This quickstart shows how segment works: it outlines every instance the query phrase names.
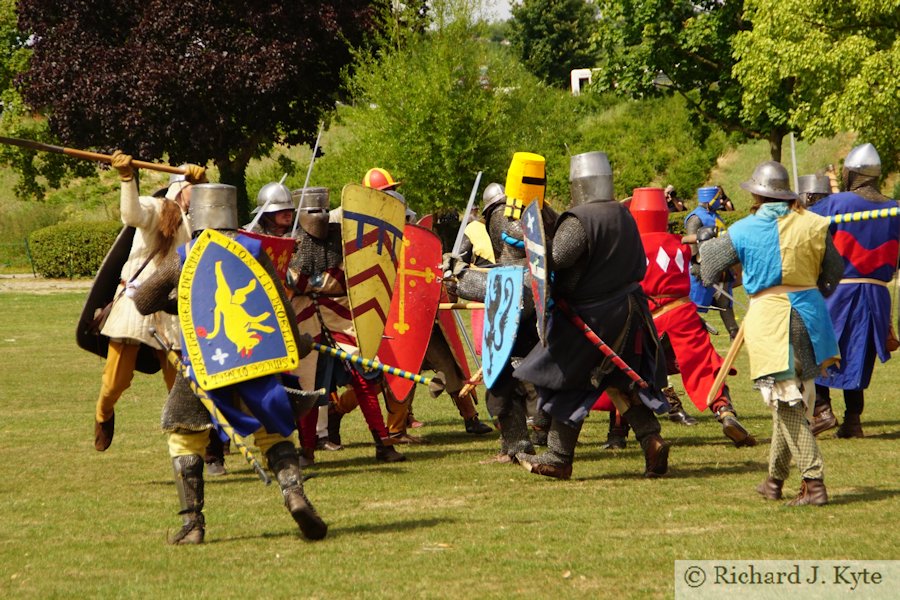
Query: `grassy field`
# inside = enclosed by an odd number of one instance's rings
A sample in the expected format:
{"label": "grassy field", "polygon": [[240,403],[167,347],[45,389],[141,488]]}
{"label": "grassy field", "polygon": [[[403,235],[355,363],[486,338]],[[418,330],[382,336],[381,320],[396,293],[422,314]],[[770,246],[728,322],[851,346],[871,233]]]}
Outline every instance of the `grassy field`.
{"label": "grassy field", "polygon": [[[180,525],[170,463],[157,423],[165,389],[160,377],[139,376],[118,405],[116,440],[105,454],[92,448],[93,409],[103,361],[75,348],[73,328],[85,294],[34,295],[1,293],[0,345],[6,357],[0,368],[2,414],[0,492],[0,598],[114,597],[393,598],[664,598],[672,596],[674,559],[900,559],[896,538],[896,515],[900,508],[900,420],[895,409],[900,372],[894,363],[878,367],[864,417],[866,440],[837,440],[827,433],[822,441],[830,506],[792,509],[759,499],[753,488],[766,474],[770,417],[746,378],[746,357],[740,357],[732,394],[746,425],[763,443],[754,448],[733,449],[708,413],[695,429],[664,423],[664,436],[674,440],[670,475],[660,480],[643,480],[641,451],[633,441],[625,451],[602,451],[606,430],[605,414],[592,417],[583,429],[572,482],[534,477],[518,467],[478,464],[497,449],[496,434],[477,439],[465,434],[449,400],[416,399],[416,415],[428,424],[421,432],[432,444],[406,448],[408,463],[379,465],[358,412],[345,418],[346,451],[319,454],[306,491],[330,526],[327,540],[313,544],[300,539],[275,486],[265,488],[238,456],[228,457],[229,476],[206,482],[207,545],[171,548],[164,542]],[[800,482],[795,470],[785,492],[794,496]],[[727,341],[720,335],[714,340],[723,351]]]}

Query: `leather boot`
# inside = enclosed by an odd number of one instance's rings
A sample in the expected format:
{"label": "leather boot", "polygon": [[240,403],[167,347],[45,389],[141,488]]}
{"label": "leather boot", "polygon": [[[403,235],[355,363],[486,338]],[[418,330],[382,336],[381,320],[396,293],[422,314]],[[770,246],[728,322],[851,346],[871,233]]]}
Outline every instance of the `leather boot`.
{"label": "leather boot", "polygon": [[832,410],[830,403],[822,404],[816,404],[812,422],[810,425],[810,429],[813,434],[817,436],[822,433],[838,426],[838,422]]}
{"label": "leather boot", "polygon": [[643,404],[635,404],[628,409],[623,416],[633,429],[644,453],[645,461],[645,469],[644,476],[650,478],[658,477],[667,473],[668,466],[667,461],[672,443],[664,440],[660,435],[660,426],[655,414]]}
{"label": "leather boot", "polygon": [[768,475],[767,478],[760,484],[756,487],[756,491],[766,499],[769,500],[780,500],[783,496],[782,490],[784,482],[783,480],[776,479]]}
{"label": "leather boot", "polygon": [[269,467],[277,479],[283,495],[285,506],[297,524],[303,536],[310,540],[321,540],[327,535],[327,526],[318,514],[312,504],[305,495],[303,488],[301,470],[297,451],[292,442],[285,441],[275,444],[267,451],[266,456]]}
{"label": "leather boot", "polygon": [[602,449],[613,450],[617,450],[626,448],[626,442],[629,430],[629,426],[625,419],[614,410],[610,412],[610,424],[606,442],[601,447]]}
{"label": "leather boot", "polygon": [[801,485],[801,489],[799,494],[795,499],[788,503],[788,506],[802,506],[806,505],[817,506],[821,506],[828,503],[828,499],[827,492],[822,479],[806,479],[804,478]]}
{"label": "leather boot", "polygon": [[376,452],[375,456],[378,461],[393,463],[406,461],[407,457],[398,452],[393,446],[385,444],[376,431],[370,429],[376,448]]}
{"label": "leather boot", "polygon": [[104,422],[97,422],[95,419],[95,428],[94,432],[95,436],[94,444],[95,450],[102,452],[109,448],[112,442],[114,434],[115,414],[108,420]]}
{"label": "leather boot", "polygon": [[174,545],[182,545],[203,544],[205,535],[205,520],[202,512],[204,504],[204,486],[203,475],[204,461],[200,455],[186,455],[173,458],[173,469],[175,485],[178,492],[181,509],[179,513],[183,520],[183,527],[168,542]]}
{"label": "leather boot", "polygon": [[227,471],[225,467],[224,450],[224,444],[218,434],[217,429],[210,429],[209,442],[205,451],[204,460],[206,467],[206,475],[215,477],[227,475]]}
{"label": "leather boot", "polygon": [[686,413],[682,402],[673,387],[667,387],[662,390],[670,405],[670,409],[668,415],[669,420],[675,423],[687,426],[693,426],[698,424],[698,420]]}
{"label": "leather boot", "polygon": [[469,395],[462,397],[455,393],[450,395],[463,419],[466,433],[477,435],[483,435],[491,432],[492,428],[480,421],[472,399]]}
{"label": "leather boot", "polygon": [[863,438],[864,436],[863,430],[861,426],[860,414],[844,413],[844,421],[840,426],[836,434],[838,438],[846,439],[853,438]]}
{"label": "leather boot", "polygon": [[553,420],[548,433],[548,451],[536,456],[526,452],[520,452],[515,455],[517,460],[528,472],[554,478],[567,480],[571,478],[575,448],[581,428],[581,423],[574,427],[569,426],[557,420]]}
{"label": "leather boot", "polygon": [[315,463],[315,448],[302,447],[300,450],[299,460],[299,464],[301,468],[310,466]]}
{"label": "leather boot", "polygon": [[335,446],[337,446],[336,450],[343,449],[340,431],[340,427],[343,416],[343,413],[337,412],[333,407],[329,407],[328,416],[327,433],[328,431],[328,441]]}
{"label": "leather boot", "polygon": [[723,434],[731,440],[736,447],[750,447],[754,446],[758,443],[753,436],[744,428],[738,419],[734,408],[728,403],[718,407],[715,412],[716,418],[722,426]]}

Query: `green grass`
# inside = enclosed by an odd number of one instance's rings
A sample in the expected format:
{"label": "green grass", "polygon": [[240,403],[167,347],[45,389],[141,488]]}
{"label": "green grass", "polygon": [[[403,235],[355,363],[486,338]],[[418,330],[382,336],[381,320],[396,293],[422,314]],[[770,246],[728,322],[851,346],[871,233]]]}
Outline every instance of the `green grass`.
{"label": "green grass", "polygon": [[[900,469],[895,392],[900,379],[896,365],[879,366],[867,397],[864,440],[821,439],[831,503],[828,507],[791,509],[759,499],[753,488],[766,474],[768,446],[733,449],[708,413],[694,429],[663,423],[663,435],[675,441],[669,477],[653,481],[640,478],[643,460],[635,442],[619,453],[599,449],[606,432],[606,415],[593,415],[583,429],[572,482],[534,477],[519,467],[477,464],[497,449],[496,434],[477,439],[462,433],[462,423],[447,399],[416,398],[415,413],[428,426],[420,431],[432,444],[403,449],[410,461],[393,465],[377,464],[359,412],[345,418],[346,451],[319,453],[306,491],[330,527],[328,539],[312,545],[300,539],[275,486],[263,487],[239,456],[228,457],[229,476],[206,482],[207,545],[199,547],[169,547],[164,540],[180,526],[170,464],[157,421],[165,393],[161,378],[138,375],[118,405],[116,438],[107,453],[92,448],[93,410],[103,362],[75,347],[73,329],[84,294],[30,295],[0,293],[0,335],[3,426],[0,430],[0,596],[7,598],[107,597],[476,598],[671,598],[674,559],[900,559],[895,532],[900,500]],[[741,355],[733,385],[734,400],[745,424],[764,443],[770,438],[770,417],[747,379],[746,357]],[[795,494],[800,480],[794,470],[785,492]],[[713,339],[723,352],[727,341],[721,335]]]}

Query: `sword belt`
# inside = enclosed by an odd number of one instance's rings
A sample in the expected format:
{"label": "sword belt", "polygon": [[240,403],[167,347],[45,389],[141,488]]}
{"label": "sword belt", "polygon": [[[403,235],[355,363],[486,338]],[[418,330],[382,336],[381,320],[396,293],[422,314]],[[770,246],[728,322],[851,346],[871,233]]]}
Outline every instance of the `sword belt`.
{"label": "sword belt", "polygon": [[[691,302],[691,299],[687,296],[683,296],[674,301],[659,307],[650,312],[654,319],[668,312]],[[654,298],[662,298],[665,296],[657,296]]]}

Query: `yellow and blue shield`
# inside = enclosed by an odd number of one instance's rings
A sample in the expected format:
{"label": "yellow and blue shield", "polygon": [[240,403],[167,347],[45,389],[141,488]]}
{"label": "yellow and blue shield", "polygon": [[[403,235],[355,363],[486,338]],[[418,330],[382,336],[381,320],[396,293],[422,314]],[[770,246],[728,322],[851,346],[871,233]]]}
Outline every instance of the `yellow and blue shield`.
{"label": "yellow and blue shield", "polygon": [[484,383],[489,389],[496,382],[511,356],[516,337],[523,306],[524,267],[518,266],[492,267],[487,278],[487,287],[485,297],[485,312],[482,345],[482,361]]}
{"label": "yellow and blue shield", "polygon": [[383,337],[391,301],[405,222],[405,206],[403,202],[381,191],[355,184],[347,184],[342,191],[342,232],[344,267],[348,295],[359,353],[363,358],[374,359]]}
{"label": "yellow and blue shield", "polygon": [[537,323],[537,331],[542,344],[546,346],[546,332],[548,313],[548,305],[550,298],[548,276],[549,271],[546,250],[546,239],[542,217],[538,203],[532,203],[524,210],[522,217],[526,255],[531,276],[531,289],[534,299]]}
{"label": "yellow and blue shield", "polygon": [[263,376],[295,369],[299,364],[299,355],[286,310],[278,292],[278,285],[256,259],[252,248],[260,251],[259,242],[246,238],[232,239],[214,230],[204,230],[196,239],[185,261],[180,278],[178,292],[179,317],[184,341],[184,351],[189,359],[198,384],[205,390],[212,390]]}

